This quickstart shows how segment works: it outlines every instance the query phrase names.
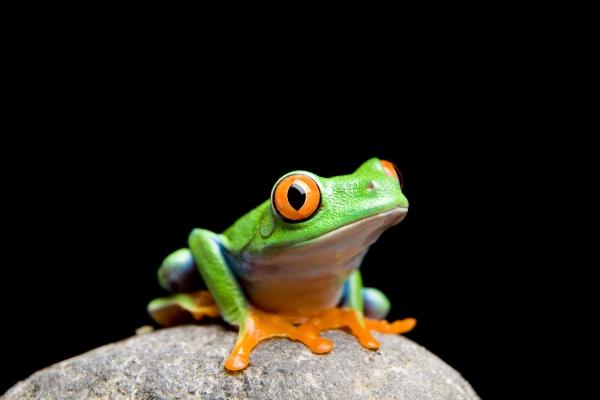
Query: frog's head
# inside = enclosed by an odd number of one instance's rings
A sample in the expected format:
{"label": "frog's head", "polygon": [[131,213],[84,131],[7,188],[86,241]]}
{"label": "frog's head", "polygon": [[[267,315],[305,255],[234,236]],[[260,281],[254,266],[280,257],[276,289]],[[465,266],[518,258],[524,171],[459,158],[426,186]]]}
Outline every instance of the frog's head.
{"label": "frog's head", "polygon": [[306,171],[294,171],[286,174],[276,182],[272,190],[270,204],[261,217],[258,234],[254,238],[252,247],[266,249],[301,245],[316,240],[329,233],[347,231],[373,232],[366,239],[374,241],[384,229],[401,221],[407,213],[408,202],[401,189],[401,176],[394,164],[390,162],[373,158],[364,163],[353,174],[327,178],[323,178]]}

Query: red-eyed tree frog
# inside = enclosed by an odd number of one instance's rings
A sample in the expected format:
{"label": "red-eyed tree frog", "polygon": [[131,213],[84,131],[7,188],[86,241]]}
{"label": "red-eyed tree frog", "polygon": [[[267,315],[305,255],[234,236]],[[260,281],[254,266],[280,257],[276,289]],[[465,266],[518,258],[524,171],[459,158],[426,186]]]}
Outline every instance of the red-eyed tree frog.
{"label": "red-eyed tree frog", "polygon": [[393,163],[373,158],[364,163],[352,174],[325,179],[307,171],[294,171],[284,175],[274,185],[269,199],[242,217],[221,234],[202,229],[194,229],[189,236],[188,248],[177,250],[166,258],[157,273],[160,285],[173,294],[149,302],[148,312],[156,322],[164,326],[176,324],[191,316],[197,319],[220,316],[228,323],[238,327],[238,338],[225,364],[226,369],[232,371],[242,370],[249,364],[251,351],[260,341],[273,337],[284,337],[301,342],[316,354],[332,351],[333,343],[319,334],[325,330],[346,327],[365,348],[378,349],[381,344],[370,334],[371,330],[389,333],[403,333],[411,330],[417,321],[409,318],[390,323],[384,320],[390,308],[390,302],[380,290],[363,287],[359,268],[368,249],[386,229],[402,221],[408,211],[408,202],[401,189],[401,176]]}

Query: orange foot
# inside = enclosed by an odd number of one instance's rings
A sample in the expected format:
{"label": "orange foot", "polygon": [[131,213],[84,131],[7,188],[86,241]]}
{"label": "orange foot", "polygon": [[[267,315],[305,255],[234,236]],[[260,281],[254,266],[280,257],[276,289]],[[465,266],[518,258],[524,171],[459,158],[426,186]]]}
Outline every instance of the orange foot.
{"label": "orange foot", "polygon": [[397,321],[390,323],[384,320],[363,319],[361,314],[356,310],[344,308],[336,308],[330,309],[315,317],[309,318],[296,316],[285,316],[269,313],[250,307],[249,312],[245,325],[241,329],[234,347],[225,364],[225,368],[231,371],[238,371],[246,368],[249,363],[251,351],[262,341],[274,337],[286,337],[292,340],[299,341],[306,345],[313,353],[322,354],[331,351],[333,347],[332,341],[320,336],[320,332],[338,328],[347,327],[363,346],[370,349],[379,349],[380,343],[371,335],[370,330],[374,330],[385,333],[404,333],[410,331],[416,325],[416,320],[411,318]]}
{"label": "orange foot", "polygon": [[201,290],[196,292],[184,293],[180,293],[164,297],[158,298],[150,302],[148,306],[148,311],[153,319],[162,326],[169,326],[189,322],[190,314],[197,320],[207,317],[217,317],[220,315],[217,307],[212,297],[208,291]]}
{"label": "orange foot", "polygon": [[380,343],[371,335],[370,330],[374,330],[385,333],[404,333],[409,331],[414,328],[417,320],[410,318],[389,323],[385,320],[364,319],[358,311],[346,308],[336,308],[325,311],[325,313],[313,318],[298,328],[315,334],[318,334],[323,331],[338,328],[347,327],[363,346],[370,349],[379,349]]}
{"label": "orange foot", "polygon": [[220,314],[217,306],[212,296],[209,292],[204,290],[200,290],[189,294],[191,302],[190,306],[186,308],[189,312],[193,315],[194,319],[199,320],[205,317],[218,317]]}
{"label": "orange foot", "polygon": [[344,308],[334,308],[326,311],[322,314],[309,320],[308,322],[300,326],[299,329],[305,331],[318,335],[323,331],[345,327],[349,328],[352,333],[364,347],[371,349],[376,349],[380,347],[380,343],[372,336],[368,329],[361,321],[360,313],[356,310]]}
{"label": "orange foot", "polygon": [[369,319],[365,318],[365,325],[367,329],[374,330],[384,333],[389,333],[400,334],[405,333],[411,331],[415,327],[416,323],[416,319],[412,318],[407,318],[402,320],[398,320],[391,323],[385,320],[381,320]]}
{"label": "orange foot", "polygon": [[323,338],[316,332],[300,329],[284,318],[278,315],[269,313],[250,307],[249,312],[244,325],[240,330],[237,340],[231,353],[225,363],[225,368],[231,371],[238,371],[246,368],[249,363],[251,352],[256,345],[262,341],[274,337],[286,337],[292,340],[299,341],[306,345],[312,351],[319,354],[326,353],[332,350],[333,344],[329,339]]}

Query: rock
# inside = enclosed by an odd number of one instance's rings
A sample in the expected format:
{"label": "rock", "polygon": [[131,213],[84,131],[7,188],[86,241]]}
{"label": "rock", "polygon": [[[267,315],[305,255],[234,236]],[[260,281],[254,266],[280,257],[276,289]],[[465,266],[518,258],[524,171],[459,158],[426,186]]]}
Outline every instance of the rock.
{"label": "rock", "polygon": [[284,339],[275,339],[262,343],[252,354],[250,366],[241,373],[229,374],[223,369],[223,363],[236,338],[236,332],[217,325],[176,327],[143,334],[112,344],[107,345],[39,371],[11,388],[2,398],[7,400],[26,399],[193,399],[198,398],[221,399],[237,398],[268,399],[293,399],[300,398],[323,399],[479,399],[470,385],[454,370],[424,348],[401,336],[374,333],[383,345],[378,351],[370,351],[360,346],[354,337],[342,331],[330,331],[323,334],[334,340],[334,351],[325,355],[315,355],[301,344]]}

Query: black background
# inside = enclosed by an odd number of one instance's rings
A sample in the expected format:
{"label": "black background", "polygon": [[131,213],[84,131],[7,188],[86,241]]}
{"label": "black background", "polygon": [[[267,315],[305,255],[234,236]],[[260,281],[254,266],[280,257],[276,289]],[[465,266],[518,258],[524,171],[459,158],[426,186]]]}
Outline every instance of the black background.
{"label": "black background", "polygon": [[73,73],[68,87],[46,75],[39,79],[44,88],[35,99],[44,107],[20,116],[19,140],[3,146],[5,181],[5,250],[1,297],[3,306],[3,364],[11,366],[1,374],[0,393],[39,368],[133,334],[136,328],[152,323],[144,310],[148,301],[163,294],[156,281],[156,269],[169,252],[185,246],[189,232],[196,226],[219,232],[268,197],[273,184],[283,173],[300,168],[326,177],[350,173],[364,161],[375,156],[395,162],[403,173],[410,210],[407,218],[373,245],[362,266],[364,285],[381,288],[392,300],[391,318],[416,317],[417,328],[407,336],[431,350],[465,376],[484,399],[498,392],[491,373],[507,355],[495,336],[518,334],[514,322],[504,323],[519,285],[513,254],[522,231],[513,214],[522,192],[510,183],[520,139],[506,136],[517,114],[497,96],[503,83],[501,76],[461,74],[449,67],[442,68],[430,59],[414,59],[402,75],[383,58],[376,64],[390,66],[381,70],[372,69],[367,79],[350,84],[353,75],[331,69],[291,76],[273,75],[268,88],[254,75],[223,65],[225,80],[215,80],[210,74],[189,83],[190,70],[156,83],[152,71],[122,65],[110,74],[101,65],[95,75]]}

